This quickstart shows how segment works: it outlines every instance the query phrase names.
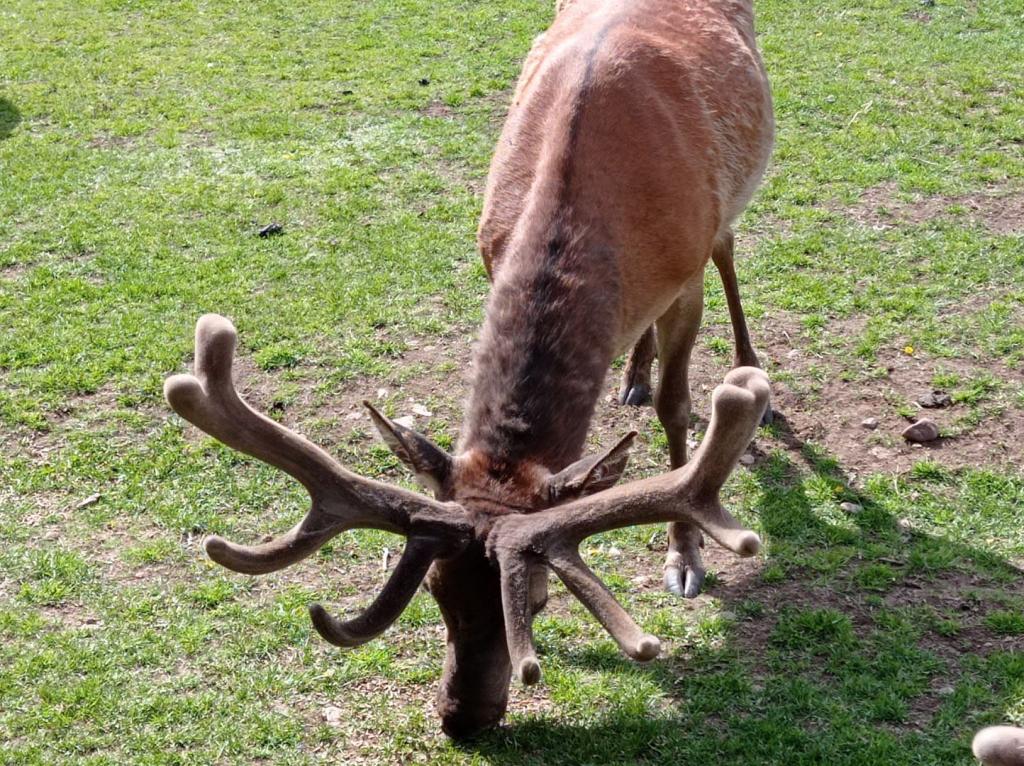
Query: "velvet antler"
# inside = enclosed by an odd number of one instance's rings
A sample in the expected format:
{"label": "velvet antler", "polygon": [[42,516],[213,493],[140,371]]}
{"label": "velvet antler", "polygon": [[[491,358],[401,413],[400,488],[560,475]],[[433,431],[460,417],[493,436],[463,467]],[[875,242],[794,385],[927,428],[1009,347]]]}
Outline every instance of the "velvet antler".
{"label": "velvet antler", "polygon": [[394,622],[414,595],[433,559],[454,554],[468,544],[473,530],[463,508],[361,477],[344,469],[325,452],[301,436],[251,409],[238,395],[232,383],[232,365],[237,335],[229,319],[208,313],[196,325],[195,375],[176,375],[167,380],[163,389],[168,403],[178,414],[226,445],[276,467],[297,479],[309,492],[312,506],[303,520],[280,537],[256,546],[239,545],[213,535],[203,543],[210,558],[229,569],[251,575],[276,571],[309,556],[338,533],[355,528],[377,528],[405,535],[409,540],[402,557],[380,595],[361,616],[346,622],[337,621],[316,603],[309,607],[314,626],[325,639],[338,645],[355,646],[376,637]]}
{"label": "velvet antler", "polygon": [[711,422],[702,444],[689,463],[675,471],[609,489],[558,507],[528,515],[508,515],[497,519],[488,538],[488,550],[500,565],[507,641],[514,671],[523,683],[535,683],[541,676],[532,641],[529,589],[530,570],[537,566],[549,565],[573,594],[592,612],[628,656],[641,661],[653,659],[660,651],[660,640],[643,632],[578,555],[579,542],[596,533],[633,525],[673,521],[691,521],[722,545],[742,556],[756,554],[761,542],[755,533],[744,528],[719,502],[719,491],[749,442],[769,400],[768,380],[761,370],[745,366],[733,370],[713,393]]}

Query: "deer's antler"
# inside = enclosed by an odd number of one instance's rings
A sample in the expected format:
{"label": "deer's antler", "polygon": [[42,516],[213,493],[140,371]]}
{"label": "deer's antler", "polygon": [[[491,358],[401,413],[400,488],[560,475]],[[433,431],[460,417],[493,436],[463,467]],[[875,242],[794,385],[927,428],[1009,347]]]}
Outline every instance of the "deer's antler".
{"label": "deer's antler", "polygon": [[745,557],[755,554],[761,545],[757,534],[744,528],[719,502],[719,491],[749,442],[769,400],[768,379],[760,369],[745,367],[734,369],[713,393],[711,422],[702,444],[688,464],[672,472],[612,488],[561,506],[533,514],[503,516],[496,521],[488,537],[488,550],[500,565],[507,640],[514,671],[524,684],[539,681],[540,670],[533,647],[529,598],[529,575],[533,566],[549,565],[573,594],[592,612],[627,655],[638,660],[652,660],[660,650],[660,642],[640,629],[581,558],[578,551],[579,542],[596,533],[633,525],[674,521],[692,521],[723,546]]}
{"label": "deer's antler", "polygon": [[282,470],[300,481],[311,495],[311,508],[303,520],[275,540],[254,546],[239,545],[213,535],[203,543],[210,558],[229,569],[253,575],[279,570],[310,555],[338,533],[355,528],[377,528],[405,535],[410,539],[401,560],[377,599],[359,618],[339,623],[316,603],[309,608],[315,627],[328,641],[349,647],[368,641],[385,630],[409,603],[434,558],[453,555],[469,543],[473,527],[460,505],[439,502],[422,495],[361,477],[344,469],[325,452],[301,436],[251,409],[236,393],[231,374],[237,334],[229,319],[208,313],[196,325],[195,375],[176,375],[167,380],[163,389],[168,402],[179,415],[225,444]]}

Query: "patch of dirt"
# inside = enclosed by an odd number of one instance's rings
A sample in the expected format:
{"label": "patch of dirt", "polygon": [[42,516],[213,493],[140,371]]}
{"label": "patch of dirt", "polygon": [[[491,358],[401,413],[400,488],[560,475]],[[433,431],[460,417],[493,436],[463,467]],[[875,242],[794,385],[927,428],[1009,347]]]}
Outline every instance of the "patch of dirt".
{"label": "patch of dirt", "polygon": [[477,197],[481,197],[484,193],[486,178],[472,172],[465,166],[442,157],[435,157],[432,161],[431,168],[454,188],[463,189]]}
{"label": "patch of dirt", "polygon": [[138,136],[118,136],[104,133],[94,136],[88,143],[88,147],[96,149],[117,149],[132,148],[137,144]]}
{"label": "patch of dirt", "polygon": [[915,196],[908,199],[899,193],[896,182],[889,181],[867,189],[855,206],[829,206],[834,212],[850,217],[862,225],[879,230],[907,224],[919,224],[938,219],[965,222],[983,227],[996,234],[1008,235],[1024,232],[1024,190],[1011,190],[997,189],[990,192],[955,196]]}
{"label": "patch of dirt", "polygon": [[34,264],[22,262],[17,262],[0,268],[0,280],[15,282],[21,279],[33,268]]}
{"label": "patch of dirt", "polygon": [[449,120],[453,120],[457,118],[457,113],[448,105],[438,100],[433,100],[427,106],[420,110],[420,114],[428,117],[445,119]]}
{"label": "patch of dirt", "polygon": [[[922,445],[908,444],[899,434],[912,422],[898,413],[900,406],[913,406],[917,417],[929,417],[942,429],[955,430],[958,419],[966,415],[968,407],[960,404],[938,409],[924,409],[915,404],[919,397],[933,390],[932,380],[938,372],[957,374],[966,381],[985,371],[999,380],[1013,380],[1016,373],[997,362],[985,364],[979,361],[953,358],[936,359],[894,351],[880,354],[877,367],[886,373],[881,377],[847,382],[841,379],[834,360],[812,357],[792,341],[799,333],[787,333],[783,322],[764,323],[756,335],[770,368],[794,377],[792,382],[780,378],[773,381],[773,403],[785,448],[798,451],[809,440],[819,445],[836,458],[846,472],[859,476],[876,473],[899,473],[910,469],[916,462],[927,459],[948,467],[1021,465],[1024,461],[1024,445],[1017,437],[1024,425],[1024,412],[1009,405],[1000,414],[987,417],[969,431],[952,438],[944,438]],[[699,368],[714,381],[727,367],[720,363],[710,368],[707,354],[695,359]],[[861,424],[870,417],[879,421],[876,429],[867,429]]]}

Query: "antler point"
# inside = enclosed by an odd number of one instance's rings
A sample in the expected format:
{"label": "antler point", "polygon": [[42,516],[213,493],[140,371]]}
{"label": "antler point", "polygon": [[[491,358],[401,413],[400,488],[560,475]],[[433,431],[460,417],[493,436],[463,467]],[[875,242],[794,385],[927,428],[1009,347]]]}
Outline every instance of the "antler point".
{"label": "antler point", "polygon": [[757,554],[761,546],[761,542],[759,536],[751,530],[740,536],[737,544],[736,553],[741,556],[748,557]]}
{"label": "antler point", "polygon": [[541,669],[538,660],[534,657],[526,657],[519,662],[516,674],[520,681],[525,685],[533,685],[539,682],[541,677]]}
{"label": "antler point", "polygon": [[219,563],[223,553],[227,550],[227,541],[216,535],[212,535],[206,537],[203,541],[202,545],[208,557]]}
{"label": "antler point", "polygon": [[661,648],[660,640],[655,636],[647,634],[643,636],[638,643],[635,652],[635,658],[639,661],[644,662],[652,660],[660,654]]}
{"label": "antler point", "polygon": [[199,380],[190,374],[176,374],[166,379],[163,388],[164,398],[172,408],[180,414],[180,408],[203,395],[204,391]]}

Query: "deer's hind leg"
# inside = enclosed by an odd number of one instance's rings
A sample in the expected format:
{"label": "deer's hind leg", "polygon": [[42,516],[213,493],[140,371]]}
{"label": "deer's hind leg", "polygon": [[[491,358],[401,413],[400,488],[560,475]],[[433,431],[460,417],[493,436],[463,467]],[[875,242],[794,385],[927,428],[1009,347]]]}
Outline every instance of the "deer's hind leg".
{"label": "deer's hind leg", "polygon": [[[759,360],[752,346],[740,298],[738,284],[734,264],[734,237],[731,231],[715,243],[712,253],[712,259],[722,279],[735,341],[733,367],[751,366],[760,368]],[[770,404],[766,409],[761,422],[766,425],[772,422],[772,409]]]}
{"label": "deer's hind leg", "polygon": [[630,353],[624,371],[619,396],[620,404],[640,407],[651,400],[651,367],[656,354],[656,347],[654,326],[647,328]]}
{"label": "deer's hind leg", "polygon": [[[659,362],[659,380],[654,400],[656,412],[665,430],[669,446],[671,468],[675,469],[685,464],[687,459],[687,439],[690,411],[690,396],[688,370],[692,349],[698,332],[703,310],[703,272],[699,272],[687,283],[675,301],[657,321],[657,351]],[[700,551],[703,546],[703,538],[697,526],[691,523],[673,522],[668,525],[668,552],[665,564],[664,579],[666,589],[677,595],[693,598],[699,593],[705,577],[705,571]]]}

